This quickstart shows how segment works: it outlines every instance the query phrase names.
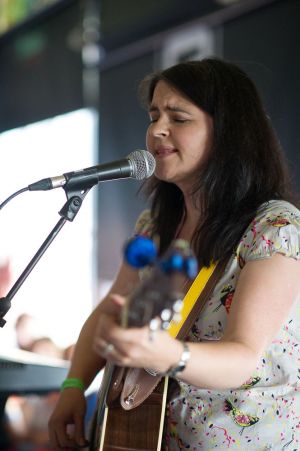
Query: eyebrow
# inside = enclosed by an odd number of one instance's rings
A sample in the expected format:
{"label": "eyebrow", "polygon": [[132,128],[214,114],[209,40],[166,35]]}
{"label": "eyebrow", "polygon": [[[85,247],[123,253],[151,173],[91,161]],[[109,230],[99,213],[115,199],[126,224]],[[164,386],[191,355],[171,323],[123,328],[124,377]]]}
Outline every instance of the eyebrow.
{"label": "eyebrow", "polygon": [[[184,113],[190,115],[192,114],[190,113],[184,109],[180,108],[181,107],[172,106],[168,106],[167,105],[166,110],[174,112],[179,112]],[[154,112],[160,111],[159,110],[159,108],[157,106],[153,105],[151,105],[148,110],[149,113]]]}

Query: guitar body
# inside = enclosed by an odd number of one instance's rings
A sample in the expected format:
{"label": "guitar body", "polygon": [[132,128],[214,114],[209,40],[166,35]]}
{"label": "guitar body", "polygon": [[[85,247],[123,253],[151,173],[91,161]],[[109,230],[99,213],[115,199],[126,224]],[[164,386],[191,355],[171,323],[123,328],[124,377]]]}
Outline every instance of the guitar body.
{"label": "guitar body", "polygon": [[92,450],[103,451],[159,451],[161,448],[166,401],[167,387],[168,384],[167,379],[163,379],[149,397],[140,405],[130,410],[126,410],[120,405],[120,401],[116,400],[110,406],[105,408],[103,423],[100,429],[99,445]]}

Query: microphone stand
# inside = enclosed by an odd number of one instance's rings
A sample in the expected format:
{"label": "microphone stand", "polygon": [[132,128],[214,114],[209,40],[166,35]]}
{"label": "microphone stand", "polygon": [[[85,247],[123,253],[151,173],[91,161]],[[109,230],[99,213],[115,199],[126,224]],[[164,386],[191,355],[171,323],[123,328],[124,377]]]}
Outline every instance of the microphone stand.
{"label": "microphone stand", "polygon": [[73,221],[80,209],[84,198],[93,185],[98,184],[98,179],[96,176],[87,181],[76,181],[69,179],[63,187],[67,196],[67,200],[60,211],[59,210],[60,219],[47,237],[31,260],[5,297],[0,298],[0,327],[3,328],[6,323],[4,317],[11,307],[11,300],[27,278],[33,269],[67,221]]}

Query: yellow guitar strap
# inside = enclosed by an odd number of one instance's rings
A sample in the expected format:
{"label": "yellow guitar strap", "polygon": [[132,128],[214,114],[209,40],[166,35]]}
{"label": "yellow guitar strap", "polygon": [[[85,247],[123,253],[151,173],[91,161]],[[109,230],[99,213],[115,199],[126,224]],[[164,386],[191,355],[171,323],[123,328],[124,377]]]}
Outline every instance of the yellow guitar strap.
{"label": "yellow guitar strap", "polygon": [[[181,316],[180,321],[176,321],[172,320],[169,327],[168,331],[173,338],[177,337],[183,326],[185,322],[191,313],[195,305],[215,270],[219,267],[216,263],[212,263],[208,268],[204,267],[200,270],[197,276],[190,287],[183,300],[183,307],[181,311]],[[157,447],[157,451],[161,450],[162,437],[163,431],[164,420],[164,416],[163,412],[165,411],[167,399],[168,383],[169,377],[165,376],[164,381],[162,399],[162,407],[160,420],[160,424],[158,436]]]}
{"label": "yellow guitar strap", "polygon": [[183,300],[183,307],[181,311],[181,317],[180,321],[176,321],[172,320],[169,327],[168,331],[172,337],[176,337],[193,308],[201,293],[204,289],[208,281],[216,268],[217,264],[213,263],[208,267],[202,267],[197,276],[190,287]]}

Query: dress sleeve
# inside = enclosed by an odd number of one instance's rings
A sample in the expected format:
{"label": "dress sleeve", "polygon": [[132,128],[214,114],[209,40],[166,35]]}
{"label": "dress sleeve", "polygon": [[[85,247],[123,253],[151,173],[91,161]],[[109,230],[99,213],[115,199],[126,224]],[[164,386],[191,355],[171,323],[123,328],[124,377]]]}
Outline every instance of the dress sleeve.
{"label": "dress sleeve", "polygon": [[287,202],[281,201],[271,201],[259,210],[259,212],[246,231],[238,247],[237,252],[238,258],[245,263],[251,260],[268,258],[277,253],[300,260],[300,214],[299,210]]}
{"label": "dress sleeve", "polygon": [[[134,230],[134,235],[140,235],[149,238],[153,240],[157,247],[159,246],[159,240],[157,236],[153,235],[153,223],[150,210],[144,210],[137,219]],[[151,266],[146,266],[138,270],[139,274],[140,280],[147,278],[151,273]]]}
{"label": "dress sleeve", "polygon": [[151,218],[150,210],[144,210],[140,215],[137,220],[134,229],[134,234],[136,235],[140,235],[148,237],[151,237],[152,233],[153,225]]}

